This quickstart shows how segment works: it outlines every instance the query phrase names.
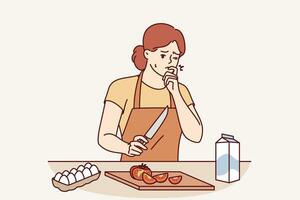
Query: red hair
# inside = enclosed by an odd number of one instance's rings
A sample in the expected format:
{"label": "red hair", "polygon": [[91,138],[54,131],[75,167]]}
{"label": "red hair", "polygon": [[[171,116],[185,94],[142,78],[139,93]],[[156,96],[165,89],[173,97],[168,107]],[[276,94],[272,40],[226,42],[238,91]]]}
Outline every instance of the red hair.
{"label": "red hair", "polygon": [[144,55],[144,50],[149,50],[153,52],[157,50],[158,48],[166,46],[170,43],[174,41],[176,41],[180,52],[180,56],[182,56],[185,52],[185,42],[184,37],[180,30],[176,29],[172,26],[168,24],[162,23],[156,23],[158,24],[154,24],[147,28],[144,34],[143,39],[143,45],[139,45],[135,47],[133,51],[132,60],[135,64],[136,68],[142,71],[146,68],[147,60]]}

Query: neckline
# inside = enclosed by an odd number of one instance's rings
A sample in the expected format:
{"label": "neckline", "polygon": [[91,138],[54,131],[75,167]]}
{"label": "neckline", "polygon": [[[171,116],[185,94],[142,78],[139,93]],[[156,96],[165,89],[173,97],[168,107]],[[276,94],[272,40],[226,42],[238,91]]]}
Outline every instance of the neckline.
{"label": "neckline", "polygon": [[166,89],[166,87],[160,88],[156,88],[149,86],[149,85],[142,81],[142,85],[143,84],[148,87],[154,90],[156,90],[161,91]]}

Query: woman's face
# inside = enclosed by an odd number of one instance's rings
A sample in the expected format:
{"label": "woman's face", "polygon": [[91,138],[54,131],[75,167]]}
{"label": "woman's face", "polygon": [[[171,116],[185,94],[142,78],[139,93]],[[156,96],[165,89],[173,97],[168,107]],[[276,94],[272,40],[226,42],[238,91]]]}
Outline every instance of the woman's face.
{"label": "woman's face", "polygon": [[145,50],[144,54],[148,61],[147,61],[149,65],[155,72],[161,76],[163,76],[168,70],[169,66],[177,67],[179,60],[179,54],[180,54],[176,41],[170,42],[167,46],[159,48],[155,51],[153,52],[149,50]]}

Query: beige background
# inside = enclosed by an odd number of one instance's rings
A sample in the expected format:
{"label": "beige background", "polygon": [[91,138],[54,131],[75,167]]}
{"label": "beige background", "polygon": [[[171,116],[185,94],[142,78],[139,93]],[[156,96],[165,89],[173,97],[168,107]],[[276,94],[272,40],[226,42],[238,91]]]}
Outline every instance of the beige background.
{"label": "beige background", "polygon": [[[205,127],[203,141],[199,144],[192,144],[183,139],[181,143],[180,160],[212,160],[214,156],[214,143],[222,132],[234,134],[241,143],[243,160],[253,160],[252,165],[239,183],[222,191],[199,196],[203,199],[252,199],[260,197],[273,197],[279,199],[296,194],[299,177],[299,161],[297,153],[299,144],[299,78],[300,56],[299,3],[293,1],[136,1],[0,1],[0,80],[1,102],[0,106],[1,160],[1,199],[39,198],[48,199],[98,199],[104,196],[79,190],[65,194],[53,189],[50,180],[53,174],[46,160],[115,160],[119,157],[102,150],[97,145],[97,132],[105,94],[110,82],[120,77],[136,74],[138,72],[133,66],[130,59],[133,48],[142,42],[142,34],[149,25],[158,22],[167,22],[182,30],[186,38],[187,51],[181,62],[185,67],[179,79],[189,87]],[[106,195],[106,199],[119,199]]]}

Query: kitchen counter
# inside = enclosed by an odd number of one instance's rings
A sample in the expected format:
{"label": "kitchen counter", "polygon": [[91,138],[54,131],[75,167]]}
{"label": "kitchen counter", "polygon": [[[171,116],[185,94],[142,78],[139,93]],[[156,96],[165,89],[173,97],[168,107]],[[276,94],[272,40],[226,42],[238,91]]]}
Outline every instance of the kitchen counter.
{"label": "kitchen counter", "polygon": [[[75,190],[81,190],[108,195],[128,197],[173,197],[194,196],[217,191],[228,187],[233,184],[238,184],[239,181],[232,183],[226,183],[220,182],[215,180],[215,161],[191,161],[169,162],[144,162],[154,171],[181,171],[202,180],[211,184],[215,186],[215,191],[140,191],[130,187],[117,181],[111,179],[105,176],[104,173],[106,171],[128,171],[132,165],[141,164],[141,162],[130,162],[108,161],[48,161],[49,166],[53,171],[53,178],[55,173],[64,171],[65,170],[69,170],[87,162],[97,165],[101,173],[100,178],[96,181]],[[245,173],[249,167],[251,163],[250,161],[241,161],[240,166],[240,171],[241,181],[243,181],[242,177]],[[59,190],[53,187],[57,192],[61,192]],[[52,177],[49,177],[50,182]]]}

